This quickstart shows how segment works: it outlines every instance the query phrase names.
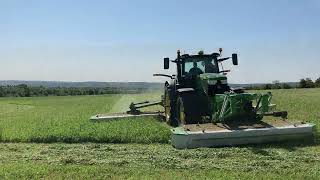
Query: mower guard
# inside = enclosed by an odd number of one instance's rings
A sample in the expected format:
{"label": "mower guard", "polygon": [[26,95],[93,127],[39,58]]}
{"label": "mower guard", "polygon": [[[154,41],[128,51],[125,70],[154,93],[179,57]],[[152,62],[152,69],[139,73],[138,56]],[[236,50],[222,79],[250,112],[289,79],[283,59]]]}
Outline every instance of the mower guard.
{"label": "mower guard", "polygon": [[209,124],[195,125],[182,127],[178,127],[171,130],[171,141],[173,146],[178,149],[182,149],[204,147],[232,146],[246,144],[254,144],[295,140],[311,139],[314,135],[315,129],[315,124],[309,123],[284,123],[280,125],[273,125],[272,123],[267,125],[246,127],[242,128],[228,128],[222,124],[218,125]]}

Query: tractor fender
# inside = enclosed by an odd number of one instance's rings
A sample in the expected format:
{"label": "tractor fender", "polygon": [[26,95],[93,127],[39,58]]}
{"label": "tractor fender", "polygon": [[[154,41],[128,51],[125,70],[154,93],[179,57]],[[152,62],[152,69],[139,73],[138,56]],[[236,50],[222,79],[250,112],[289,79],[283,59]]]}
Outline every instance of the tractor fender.
{"label": "tractor fender", "polygon": [[164,88],[166,94],[167,92],[169,96],[171,101],[175,101],[176,99],[176,87],[175,83],[171,81],[171,82],[166,81],[165,83],[165,87]]}

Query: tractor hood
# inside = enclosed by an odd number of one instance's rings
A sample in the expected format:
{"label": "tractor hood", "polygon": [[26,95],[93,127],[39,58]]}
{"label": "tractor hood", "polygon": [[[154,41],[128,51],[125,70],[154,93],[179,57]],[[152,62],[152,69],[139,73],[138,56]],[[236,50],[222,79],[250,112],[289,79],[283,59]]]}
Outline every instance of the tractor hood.
{"label": "tractor hood", "polygon": [[203,81],[207,81],[208,85],[213,85],[217,83],[219,80],[221,83],[222,84],[227,84],[227,77],[225,75],[214,73],[203,73],[205,74],[200,74],[200,79]]}

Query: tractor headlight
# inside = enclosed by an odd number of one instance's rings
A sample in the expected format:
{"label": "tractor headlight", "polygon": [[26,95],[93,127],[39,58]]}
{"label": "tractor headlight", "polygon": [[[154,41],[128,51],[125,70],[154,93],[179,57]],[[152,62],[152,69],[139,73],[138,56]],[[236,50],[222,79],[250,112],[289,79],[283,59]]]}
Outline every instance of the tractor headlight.
{"label": "tractor headlight", "polygon": [[227,80],[221,80],[221,84],[227,84]]}
{"label": "tractor headlight", "polygon": [[214,85],[218,82],[216,80],[208,80],[208,85]]}

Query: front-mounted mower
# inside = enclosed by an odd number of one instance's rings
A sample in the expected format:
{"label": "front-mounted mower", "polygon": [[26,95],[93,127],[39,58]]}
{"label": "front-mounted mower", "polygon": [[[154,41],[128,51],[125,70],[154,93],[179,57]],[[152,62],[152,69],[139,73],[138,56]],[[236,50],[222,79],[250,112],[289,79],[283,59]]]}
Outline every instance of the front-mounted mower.
{"label": "front-mounted mower", "polygon": [[[271,103],[272,95],[270,92],[262,94],[245,92],[242,88],[232,88],[228,85],[226,73],[230,70],[224,70],[220,68],[223,61],[231,59],[234,65],[238,65],[238,58],[237,54],[232,54],[232,56],[223,58],[221,56],[222,49],[219,49],[219,53],[205,54],[201,50],[197,55],[182,54],[178,50],[176,59],[172,60],[168,58],[164,58],[164,69],[169,69],[170,62],[176,64],[176,74],[172,75],[160,74],[154,74],[154,76],[163,76],[170,79],[164,83],[164,93],[160,101],[156,102],[151,102],[147,101],[139,103],[132,103],[126,113],[118,114],[114,114],[98,115],[91,117],[91,120],[108,120],[129,117],[154,116],[162,116],[168,124],[172,126],[172,137],[171,141],[174,147],[179,148],[189,148],[231,145],[279,141],[309,137],[313,135],[314,124],[287,121],[287,111],[276,111],[276,105]],[[139,110],[142,108],[156,105],[160,105],[164,108],[163,112],[147,112]],[[263,120],[265,116],[279,117],[277,119],[273,118],[267,121]]]}

